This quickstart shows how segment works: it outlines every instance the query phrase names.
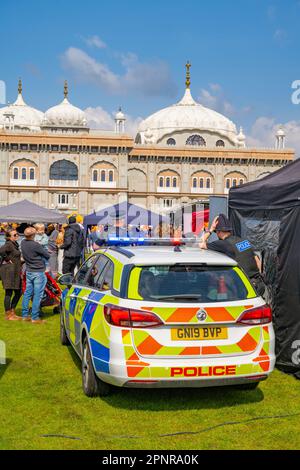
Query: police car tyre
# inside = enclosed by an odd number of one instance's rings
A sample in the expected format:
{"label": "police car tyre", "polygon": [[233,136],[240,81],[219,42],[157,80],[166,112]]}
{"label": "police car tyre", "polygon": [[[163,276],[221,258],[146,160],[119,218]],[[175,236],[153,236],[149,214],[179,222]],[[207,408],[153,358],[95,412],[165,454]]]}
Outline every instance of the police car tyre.
{"label": "police car tyre", "polygon": [[259,381],[255,382],[250,382],[249,384],[245,384],[237,385],[236,387],[241,390],[253,390],[257,388],[259,384]]}
{"label": "police car tyre", "polygon": [[60,317],[60,339],[61,343],[63,346],[67,346],[70,345],[70,342],[67,336],[65,327],[63,317],[63,312],[61,308]]}
{"label": "police car tyre", "polygon": [[105,396],[109,395],[110,391],[110,386],[99,379],[95,374],[91,355],[89,345],[87,338],[84,338],[82,348],[82,384],[84,393],[89,397],[101,396]]}

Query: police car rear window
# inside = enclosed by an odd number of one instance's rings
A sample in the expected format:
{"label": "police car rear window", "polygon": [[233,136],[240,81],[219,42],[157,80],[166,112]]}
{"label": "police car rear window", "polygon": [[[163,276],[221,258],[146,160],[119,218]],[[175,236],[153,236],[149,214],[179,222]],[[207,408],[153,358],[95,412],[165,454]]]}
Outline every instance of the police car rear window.
{"label": "police car rear window", "polygon": [[[238,273],[240,271],[231,267],[226,267],[187,265],[166,265],[162,266],[153,266],[135,267],[131,274],[131,282],[129,283],[128,298],[139,299],[150,301],[178,303],[200,302],[211,303],[245,300],[248,295],[248,290]],[[138,278],[138,284],[137,288],[132,285],[137,283]]]}

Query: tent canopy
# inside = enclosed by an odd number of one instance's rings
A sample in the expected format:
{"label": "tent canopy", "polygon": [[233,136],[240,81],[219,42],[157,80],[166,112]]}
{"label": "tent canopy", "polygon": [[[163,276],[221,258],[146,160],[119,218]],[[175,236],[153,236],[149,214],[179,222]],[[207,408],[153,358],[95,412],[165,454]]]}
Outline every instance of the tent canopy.
{"label": "tent canopy", "polygon": [[62,214],[57,211],[49,209],[44,208],[38,205],[27,200],[24,200],[7,206],[0,207],[0,221],[3,222],[30,223],[38,222],[43,223],[66,223],[66,217]]}
{"label": "tent canopy", "polygon": [[104,224],[112,224],[113,222],[112,216],[119,211],[125,213],[127,224],[132,225],[150,225],[156,227],[161,221],[165,223],[166,218],[156,213],[136,205],[126,202],[121,203],[113,205],[92,213],[84,217],[84,225],[86,226],[91,225]]}
{"label": "tent canopy", "polygon": [[249,209],[253,208],[257,209],[278,209],[300,205],[300,159],[295,161],[259,180],[231,189],[229,193],[229,208]]}

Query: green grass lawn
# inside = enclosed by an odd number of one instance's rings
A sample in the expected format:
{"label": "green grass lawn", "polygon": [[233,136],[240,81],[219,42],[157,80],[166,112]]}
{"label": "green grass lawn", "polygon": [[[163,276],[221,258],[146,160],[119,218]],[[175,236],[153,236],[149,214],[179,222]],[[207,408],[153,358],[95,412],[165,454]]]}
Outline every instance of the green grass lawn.
{"label": "green grass lawn", "polygon": [[[110,397],[90,399],[84,396],[81,387],[80,363],[70,347],[61,347],[59,340],[59,317],[49,315],[46,325],[33,325],[27,322],[6,322],[1,308],[0,323],[0,338],[6,342],[8,362],[6,366],[0,366],[0,449],[144,449],[154,450],[171,449],[300,449],[300,381],[276,371],[254,391],[242,391],[231,388],[166,390],[147,390],[117,389]],[[0,305],[3,306],[3,295],[1,291]]]}

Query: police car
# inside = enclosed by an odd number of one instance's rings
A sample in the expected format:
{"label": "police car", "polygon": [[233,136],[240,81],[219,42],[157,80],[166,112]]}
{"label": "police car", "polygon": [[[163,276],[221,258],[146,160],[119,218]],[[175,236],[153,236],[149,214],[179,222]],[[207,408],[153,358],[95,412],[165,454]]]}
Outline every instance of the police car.
{"label": "police car", "polygon": [[62,293],[60,335],[62,345],[72,345],[82,362],[82,381],[84,393],[88,396],[107,395],[112,386],[135,387],[205,387],[225,385],[240,385],[244,388],[253,389],[272,372],[275,363],[274,344],[274,334],[270,307],[256,293],[245,274],[230,257],[212,251],[183,246],[116,246],[104,248],[91,255],[78,271],[74,279],[67,274],[60,277],[60,283],[68,287]]}

